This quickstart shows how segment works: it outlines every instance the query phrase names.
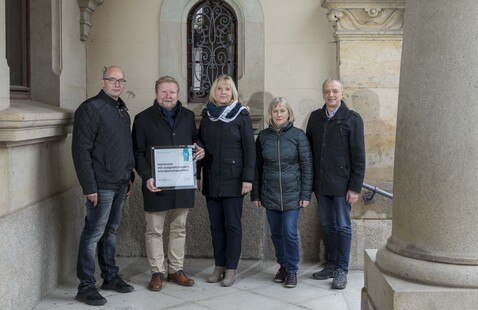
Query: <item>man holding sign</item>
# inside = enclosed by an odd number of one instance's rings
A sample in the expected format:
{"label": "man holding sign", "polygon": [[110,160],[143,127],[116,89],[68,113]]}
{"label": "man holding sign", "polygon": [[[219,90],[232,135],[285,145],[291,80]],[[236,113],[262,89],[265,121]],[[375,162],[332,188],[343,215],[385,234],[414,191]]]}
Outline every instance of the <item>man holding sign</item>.
{"label": "man holding sign", "polygon": [[189,209],[194,206],[194,188],[180,189],[156,187],[162,183],[154,177],[163,178],[155,165],[155,161],[152,155],[154,150],[163,148],[173,150],[179,146],[193,145],[194,152],[190,151],[195,161],[204,158],[204,150],[200,141],[197,137],[197,133],[194,113],[183,106],[178,100],[179,84],[175,79],[169,76],[163,76],[157,80],[155,86],[156,98],[152,106],[140,113],[135,118],[133,128],[133,145],[136,162],[136,170],[143,180],[142,187],[146,224],[145,238],[146,242],[146,250],[152,274],[149,289],[155,291],[161,290],[166,270],[164,265],[163,236],[163,230],[166,216],[169,222],[168,269],[168,280],[184,286],[194,286],[194,280],[188,277],[183,270],[184,251],[186,234],[186,221]]}

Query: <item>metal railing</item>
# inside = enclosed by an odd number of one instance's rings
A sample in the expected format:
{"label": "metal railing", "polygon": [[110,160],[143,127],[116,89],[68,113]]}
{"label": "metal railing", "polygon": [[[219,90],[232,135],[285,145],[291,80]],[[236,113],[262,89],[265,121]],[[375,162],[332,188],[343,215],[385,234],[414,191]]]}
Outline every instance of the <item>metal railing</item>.
{"label": "metal railing", "polygon": [[374,198],[375,194],[379,194],[387,198],[392,199],[393,199],[393,194],[385,191],[375,186],[370,185],[366,183],[363,183],[363,188],[370,190],[370,191],[363,194],[363,197],[365,204],[368,204],[372,203]]}

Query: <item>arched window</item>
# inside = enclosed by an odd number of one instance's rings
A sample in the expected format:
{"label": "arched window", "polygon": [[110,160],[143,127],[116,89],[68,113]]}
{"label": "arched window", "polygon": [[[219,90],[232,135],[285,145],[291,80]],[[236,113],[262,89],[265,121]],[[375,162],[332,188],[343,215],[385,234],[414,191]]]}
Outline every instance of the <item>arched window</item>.
{"label": "arched window", "polygon": [[188,60],[187,66],[188,72],[188,102],[207,102],[213,81],[220,75],[227,74],[231,76],[237,84],[237,18],[232,8],[226,2],[219,0],[206,0],[200,2],[191,9],[188,18],[188,32],[187,37],[188,54],[187,52]]}

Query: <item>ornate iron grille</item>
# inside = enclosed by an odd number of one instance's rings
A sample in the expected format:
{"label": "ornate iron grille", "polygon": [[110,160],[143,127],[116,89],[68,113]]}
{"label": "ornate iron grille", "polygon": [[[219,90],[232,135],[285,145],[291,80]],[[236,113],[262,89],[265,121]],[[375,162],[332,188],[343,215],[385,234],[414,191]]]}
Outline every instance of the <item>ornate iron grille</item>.
{"label": "ornate iron grille", "polygon": [[237,19],[231,7],[223,1],[217,0],[207,0],[201,2],[191,9],[188,19],[188,88],[189,92],[188,99],[191,102],[207,102],[213,81],[220,75],[225,74],[229,74],[236,82],[237,70],[237,56],[236,51],[237,39]]}

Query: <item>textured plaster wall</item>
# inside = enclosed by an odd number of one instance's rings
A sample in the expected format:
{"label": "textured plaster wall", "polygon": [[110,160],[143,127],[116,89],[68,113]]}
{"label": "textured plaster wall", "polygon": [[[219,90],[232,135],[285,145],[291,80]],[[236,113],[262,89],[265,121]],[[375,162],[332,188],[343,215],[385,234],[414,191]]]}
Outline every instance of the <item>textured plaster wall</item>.
{"label": "textured plaster wall", "polygon": [[293,1],[283,0],[262,0],[265,18],[265,24],[264,28],[265,34],[265,86],[264,111],[266,111],[273,98],[277,96],[284,96],[292,106],[296,119],[294,126],[305,129],[310,112],[322,106],[324,102],[321,93],[322,82],[327,78],[336,76],[336,45],[333,37],[334,27],[326,18],[327,10],[321,7],[320,1],[312,0],[301,0],[299,5]]}

